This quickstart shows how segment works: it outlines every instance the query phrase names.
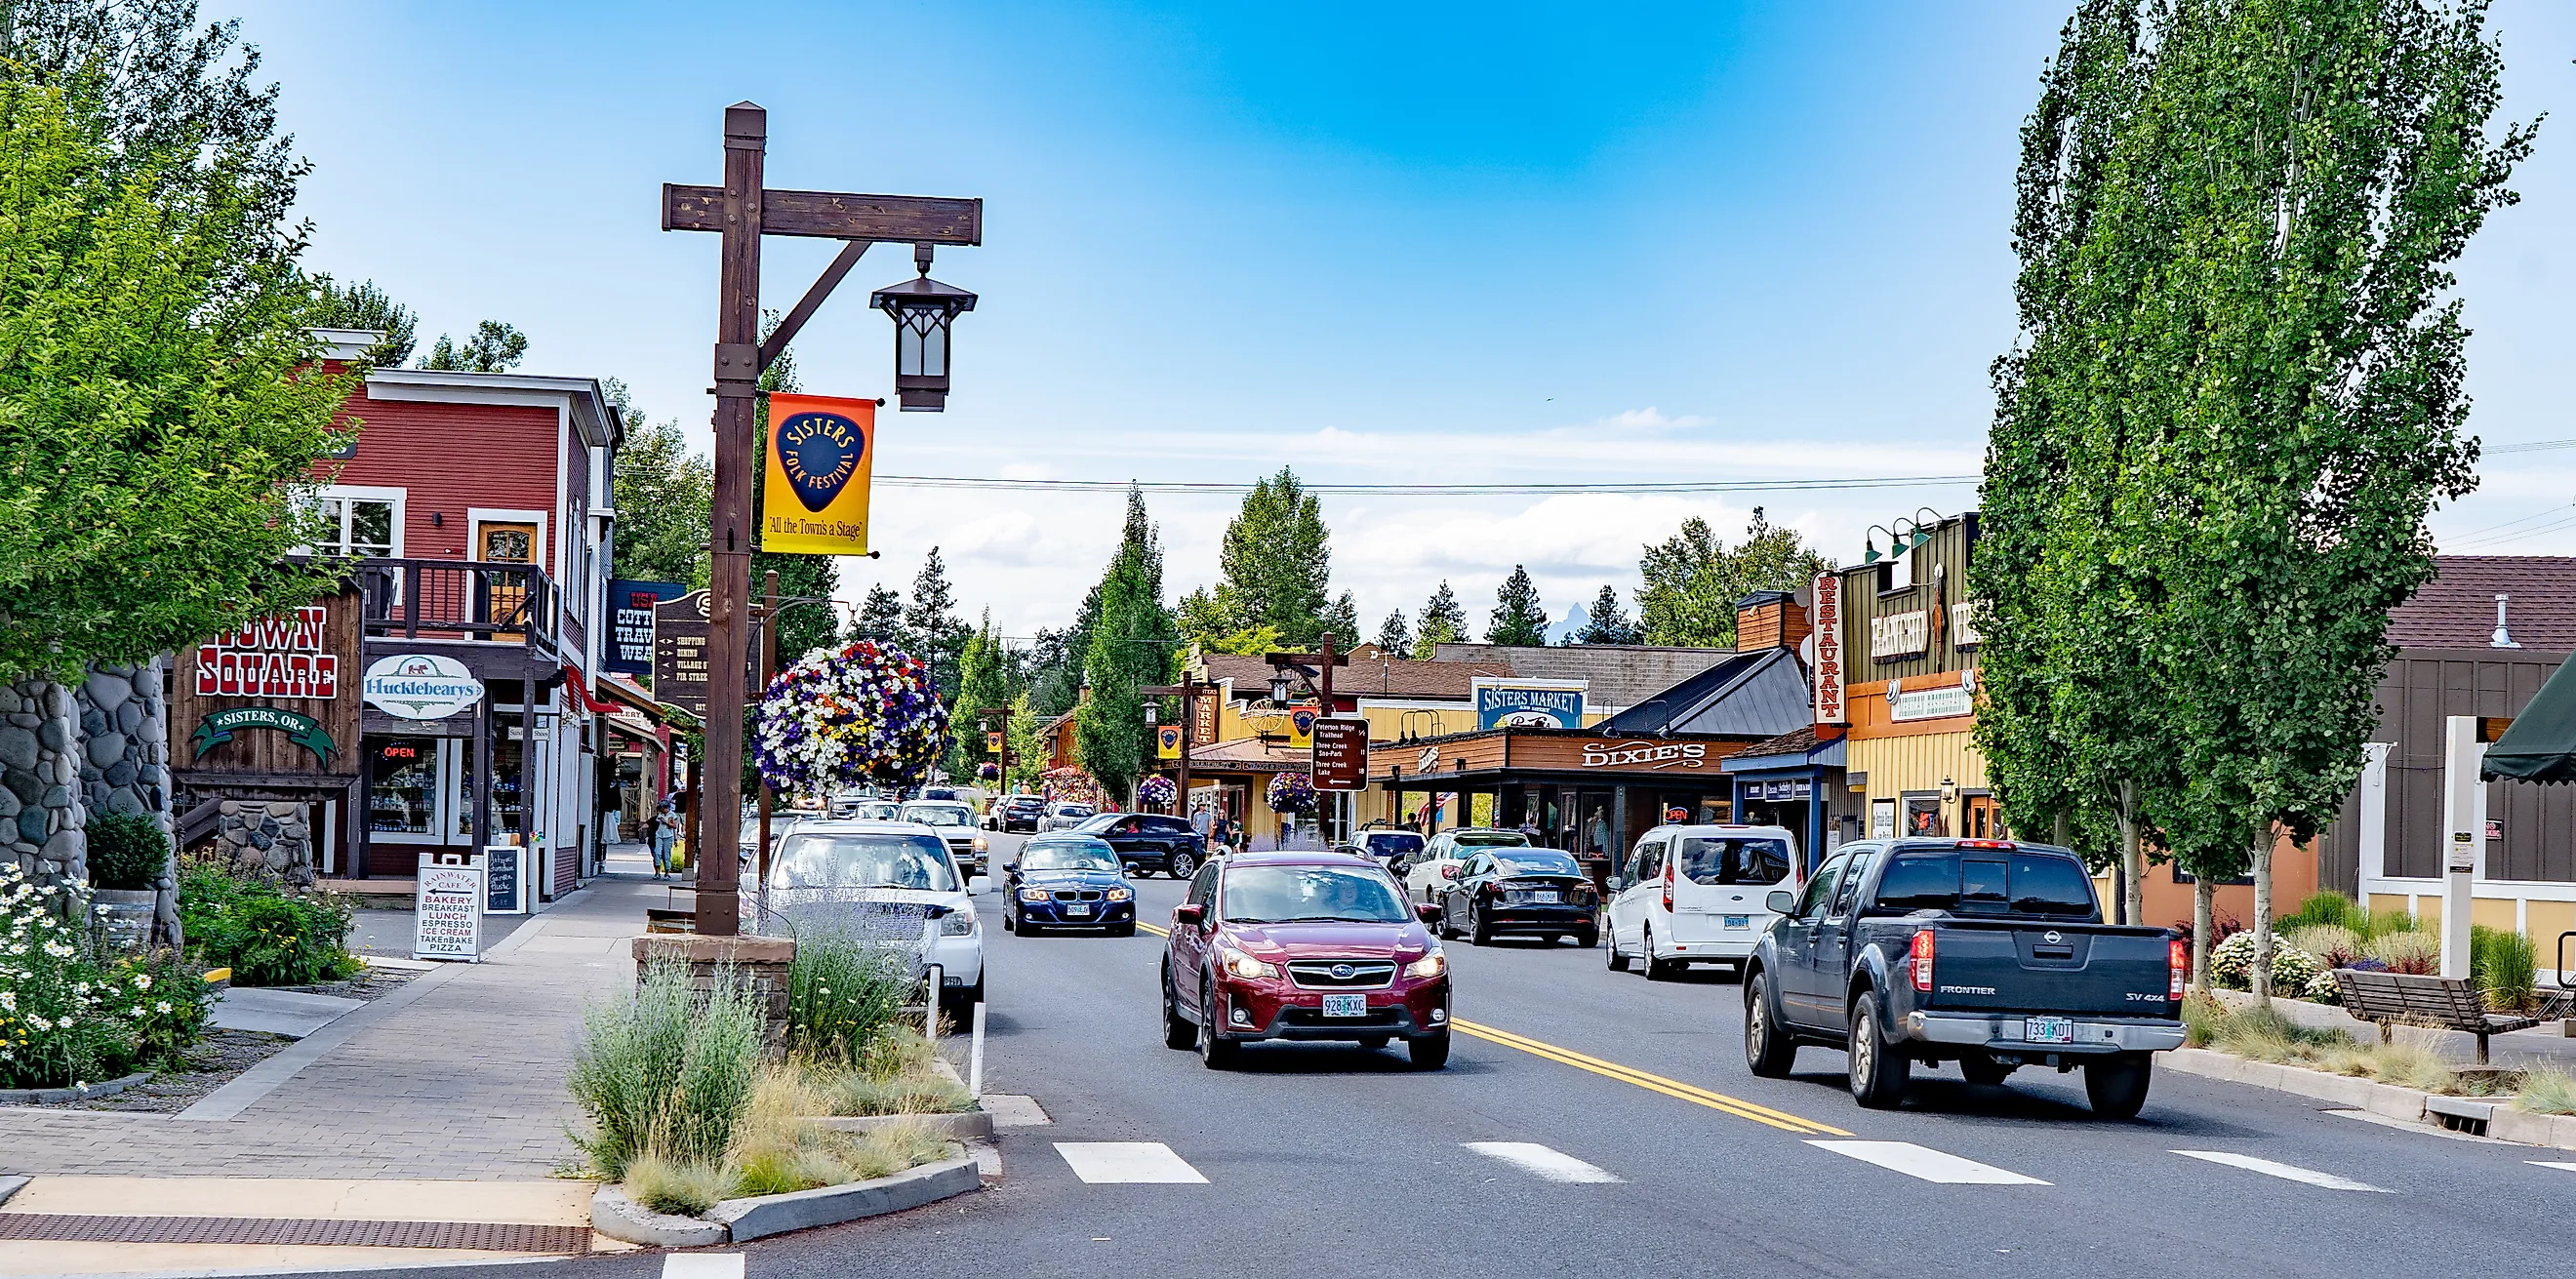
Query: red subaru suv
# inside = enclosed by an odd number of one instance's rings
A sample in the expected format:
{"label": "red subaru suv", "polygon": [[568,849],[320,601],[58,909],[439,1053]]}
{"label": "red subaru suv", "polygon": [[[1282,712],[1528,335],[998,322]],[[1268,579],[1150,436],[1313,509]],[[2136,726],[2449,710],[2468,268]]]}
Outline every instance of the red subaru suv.
{"label": "red subaru suv", "polygon": [[1163,1025],[1167,1047],[1198,1050],[1211,1070],[1230,1066],[1244,1042],[1268,1040],[1354,1041],[1373,1049],[1402,1038],[1416,1069],[1440,1069],[1448,1060],[1450,984],[1442,947],[1423,924],[1432,907],[1413,907],[1388,873],[1372,858],[1330,853],[1266,853],[1228,856],[1199,870],[1186,903],[1174,909],[1162,972]]}

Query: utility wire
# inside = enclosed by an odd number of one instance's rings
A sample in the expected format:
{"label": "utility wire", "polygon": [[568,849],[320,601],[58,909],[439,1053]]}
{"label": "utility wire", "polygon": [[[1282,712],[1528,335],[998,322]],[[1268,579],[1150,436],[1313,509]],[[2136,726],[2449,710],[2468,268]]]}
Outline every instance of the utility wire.
{"label": "utility wire", "polygon": [[[1305,483],[1302,488],[1308,493],[1361,496],[1470,496],[1608,493],[1621,494],[1671,494],[1779,490],[1882,489],[1979,483],[1980,475],[1878,477],[1816,477],[1771,479],[1619,482],[1452,484],[1355,484]],[[1146,492],[1235,494],[1250,492],[1253,484],[1233,482],[1102,480],[892,475],[878,475],[873,483],[890,487],[1116,493],[1132,486]]]}

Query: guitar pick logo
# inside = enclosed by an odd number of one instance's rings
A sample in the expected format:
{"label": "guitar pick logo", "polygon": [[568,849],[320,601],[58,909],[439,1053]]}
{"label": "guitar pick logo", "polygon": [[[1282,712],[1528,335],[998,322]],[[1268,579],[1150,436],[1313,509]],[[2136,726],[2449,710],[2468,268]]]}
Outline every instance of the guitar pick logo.
{"label": "guitar pick logo", "polygon": [[776,444],[783,471],[799,503],[809,512],[819,513],[832,503],[854,474],[867,446],[862,428],[854,420],[834,413],[810,412],[794,415],[776,430]]}

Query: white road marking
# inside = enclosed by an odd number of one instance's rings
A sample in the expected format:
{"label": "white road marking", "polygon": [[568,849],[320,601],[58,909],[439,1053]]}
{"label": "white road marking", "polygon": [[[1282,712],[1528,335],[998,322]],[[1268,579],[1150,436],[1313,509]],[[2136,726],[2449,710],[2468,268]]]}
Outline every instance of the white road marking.
{"label": "white road marking", "polygon": [[1564,1183],[1620,1183],[1623,1179],[1596,1166],[1538,1143],[1518,1142],[1463,1142],[1464,1148],[1523,1169],[1549,1181]]}
{"label": "white road marking", "polygon": [[1927,1181],[1946,1184],[2045,1185],[2051,1183],[1908,1142],[1856,1140],[1810,1140],[1808,1144]]}
{"label": "white road marking", "polygon": [[2174,1150],[2175,1154],[2243,1169],[2275,1177],[2339,1191],[2392,1193],[2384,1188],[2312,1170],[2236,1153],[2212,1151]]}
{"label": "white road marking", "polygon": [[2530,1163],[2539,1166],[2574,1172],[2576,1172],[2576,1162],[2540,1161],[2526,1161]]}
{"label": "white road marking", "polygon": [[1207,1179],[1166,1145],[1158,1142],[1057,1142],[1055,1148],[1082,1181],[1095,1184],[1118,1183],[1206,1184]]}
{"label": "white road marking", "polygon": [[745,1268],[745,1254],[668,1253],[662,1273],[663,1279],[743,1279]]}

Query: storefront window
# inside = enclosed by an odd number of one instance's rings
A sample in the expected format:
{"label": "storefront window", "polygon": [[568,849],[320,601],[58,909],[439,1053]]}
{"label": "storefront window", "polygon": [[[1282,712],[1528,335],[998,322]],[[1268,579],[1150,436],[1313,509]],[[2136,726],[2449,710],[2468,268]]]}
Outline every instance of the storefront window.
{"label": "storefront window", "polygon": [[436,738],[398,738],[376,740],[370,748],[369,831],[381,833],[423,835],[433,835],[438,756]]}
{"label": "storefront window", "polygon": [[1940,798],[1935,794],[1910,794],[1902,797],[1902,834],[1908,837],[1942,837],[1948,835],[1943,818]]}

